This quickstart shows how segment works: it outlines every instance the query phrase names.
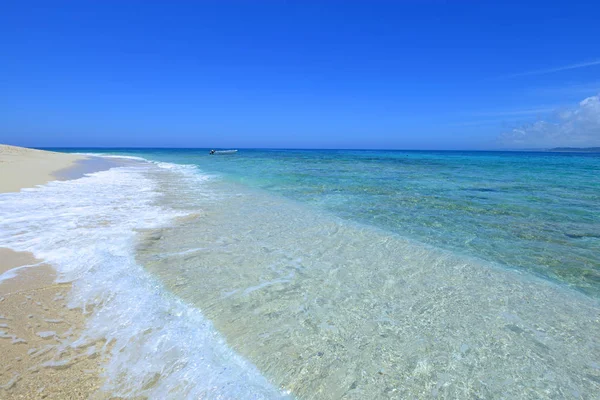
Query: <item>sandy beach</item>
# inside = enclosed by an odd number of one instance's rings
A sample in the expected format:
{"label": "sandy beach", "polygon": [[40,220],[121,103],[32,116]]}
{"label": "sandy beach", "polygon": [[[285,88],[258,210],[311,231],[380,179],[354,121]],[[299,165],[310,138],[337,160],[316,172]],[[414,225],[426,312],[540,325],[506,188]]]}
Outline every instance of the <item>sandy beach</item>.
{"label": "sandy beach", "polygon": [[[0,248],[0,353],[2,357],[0,364],[0,399],[64,399],[97,398],[96,393],[101,384],[99,358],[94,343],[87,343],[83,346],[74,347],[69,344],[79,337],[85,322],[85,317],[81,309],[68,309],[65,298],[71,287],[68,283],[55,283],[56,273],[52,267],[27,252],[16,252],[7,248]],[[0,193],[15,192],[57,179],[56,173],[74,166],[77,161],[84,160],[82,156],[0,145]]]}
{"label": "sandy beach", "polygon": [[64,169],[71,167],[76,161],[84,159],[84,157],[70,154],[61,153],[38,150],[6,145],[0,145],[0,189],[0,193],[13,192],[18,192],[23,188],[27,188],[46,183],[49,181],[57,179],[54,174]]}

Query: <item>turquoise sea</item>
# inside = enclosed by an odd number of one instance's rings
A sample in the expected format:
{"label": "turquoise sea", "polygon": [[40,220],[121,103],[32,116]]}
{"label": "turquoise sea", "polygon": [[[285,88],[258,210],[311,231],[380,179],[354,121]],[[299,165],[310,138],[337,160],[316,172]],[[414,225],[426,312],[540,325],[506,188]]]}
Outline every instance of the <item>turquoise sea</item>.
{"label": "turquoise sea", "polygon": [[600,154],[532,152],[382,151],[316,150],[244,150],[233,156],[207,156],[210,149],[146,150],[124,149],[107,153],[135,155],[153,160],[195,165],[203,172],[304,203],[347,220],[366,224],[429,244],[498,263],[510,268],[525,270],[566,284],[590,294],[600,295]]}
{"label": "turquoise sea", "polygon": [[209,149],[62,149],[105,158],[114,168],[1,198],[0,245],[33,252],[57,265],[63,279],[73,282],[72,304],[95,306],[86,335],[114,343],[106,369],[110,384],[103,389],[123,397],[197,398],[402,399],[413,398],[492,399],[595,399],[600,391],[600,155],[568,153],[305,150],[245,150],[232,155],[208,155]]}

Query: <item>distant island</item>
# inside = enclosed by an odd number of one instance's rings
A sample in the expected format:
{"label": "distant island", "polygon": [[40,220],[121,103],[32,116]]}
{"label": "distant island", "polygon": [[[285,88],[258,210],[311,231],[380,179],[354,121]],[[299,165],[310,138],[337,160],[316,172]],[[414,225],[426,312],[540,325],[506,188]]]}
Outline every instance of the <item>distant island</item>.
{"label": "distant island", "polygon": [[596,153],[596,152],[600,153],[600,147],[588,147],[584,148],[568,147],[558,147],[550,149],[546,151],[559,152],[587,152]]}

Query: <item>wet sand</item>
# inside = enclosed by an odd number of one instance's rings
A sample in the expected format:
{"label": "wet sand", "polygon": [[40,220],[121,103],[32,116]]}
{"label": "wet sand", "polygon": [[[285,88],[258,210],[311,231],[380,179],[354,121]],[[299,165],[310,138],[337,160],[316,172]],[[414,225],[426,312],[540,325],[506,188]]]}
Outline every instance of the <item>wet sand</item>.
{"label": "wet sand", "polygon": [[0,276],[7,276],[6,271],[11,269],[29,265],[36,266],[22,268],[16,271],[15,276],[0,282],[0,353],[2,357],[0,372],[1,399],[23,399],[37,398],[60,399],[78,399],[88,398],[99,389],[101,383],[98,353],[101,343],[73,347],[71,344],[78,339],[85,323],[85,318],[81,310],[68,308],[65,299],[71,285],[67,283],[60,284],[54,283],[56,275],[52,267],[34,258],[30,253],[17,252],[2,247],[0,251]]}
{"label": "wet sand", "polygon": [[[100,350],[103,343],[93,343],[73,344],[79,339],[85,323],[85,316],[81,309],[69,309],[66,298],[71,287],[70,283],[56,283],[56,272],[52,267],[27,252],[16,252],[7,248],[0,248],[0,353],[2,357],[0,364],[0,399],[64,399],[105,398],[98,389],[102,384],[100,362]],[[92,170],[86,158],[80,156],[0,145],[0,193],[15,192],[56,179],[71,179]]]}

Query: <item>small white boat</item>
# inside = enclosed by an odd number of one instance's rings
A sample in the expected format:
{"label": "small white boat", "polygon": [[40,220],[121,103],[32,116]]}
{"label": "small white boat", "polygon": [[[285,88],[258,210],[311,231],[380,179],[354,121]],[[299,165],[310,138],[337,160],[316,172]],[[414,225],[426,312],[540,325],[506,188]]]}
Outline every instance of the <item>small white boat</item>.
{"label": "small white boat", "polygon": [[209,154],[214,155],[218,155],[233,154],[237,153],[238,150],[211,150]]}

